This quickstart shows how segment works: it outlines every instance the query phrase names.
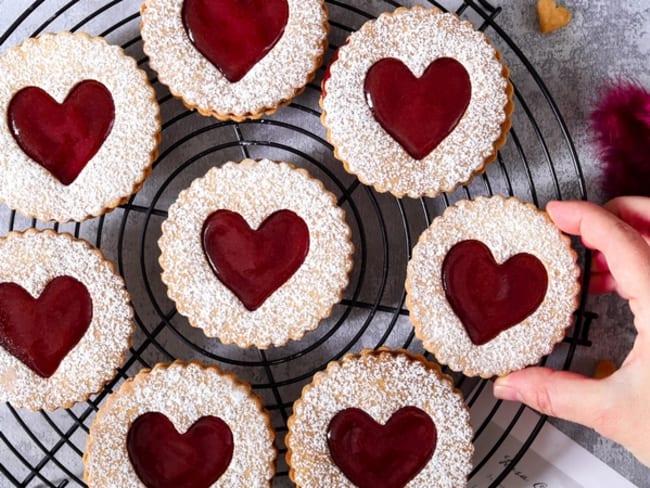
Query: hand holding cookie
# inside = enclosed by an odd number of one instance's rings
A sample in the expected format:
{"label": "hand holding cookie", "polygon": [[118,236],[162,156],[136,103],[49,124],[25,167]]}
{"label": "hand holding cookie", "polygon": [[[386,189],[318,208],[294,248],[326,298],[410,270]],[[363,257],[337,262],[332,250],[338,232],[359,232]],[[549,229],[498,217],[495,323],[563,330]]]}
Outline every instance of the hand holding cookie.
{"label": "hand holding cookie", "polygon": [[622,197],[611,201],[602,208],[587,202],[550,202],[546,209],[560,229],[571,234],[580,235],[585,246],[595,251],[590,290],[596,293],[615,291],[629,302],[638,333],[634,346],[618,371],[603,379],[591,379],[574,373],[535,367],[509,374],[496,380],[493,392],[497,398],[520,401],[543,413],[583,424],[592,428],[626,447],[642,462],[650,466],[650,423],[644,421],[650,396],[650,373],[646,360],[650,355],[650,199],[641,197]]}

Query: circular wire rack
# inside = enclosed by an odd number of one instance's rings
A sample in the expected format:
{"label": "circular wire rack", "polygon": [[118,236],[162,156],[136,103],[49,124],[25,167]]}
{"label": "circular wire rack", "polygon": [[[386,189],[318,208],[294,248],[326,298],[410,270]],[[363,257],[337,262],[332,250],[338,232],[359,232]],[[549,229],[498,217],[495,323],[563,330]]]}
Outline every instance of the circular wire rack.
{"label": "circular wire rack", "polygon": [[[149,70],[139,34],[139,0],[37,0],[17,9],[15,18],[0,18],[0,54],[28,37],[47,31],[80,30],[106,37],[110,43],[120,45],[146,70],[157,93],[163,121],[162,142],[154,170],[140,192],[108,215],[80,223],[54,224],[25,218],[6,208],[0,209],[2,233],[34,227],[69,232],[94,244],[116,263],[131,293],[137,327],[128,359],[101,393],[73,407],[48,413],[17,410],[9,404],[0,405],[0,487],[84,487],[82,458],[89,425],[105,398],[127,378],[160,362],[195,359],[218,364],[250,382],[272,416],[279,454],[274,486],[291,486],[284,460],[286,425],[293,403],[315,372],[349,352],[384,346],[424,352],[408,321],[404,287],[406,265],[418,236],[444,209],[458,200],[493,194],[512,195],[542,207],[550,199],[586,199],[585,183],[573,143],[561,115],[541,78],[498,21],[501,10],[484,0],[456,0],[420,2],[458,13],[488,35],[511,70],[516,107],[508,142],[485,173],[462,188],[434,199],[399,199],[373,191],[345,172],[334,158],[320,122],[319,96],[323,67],[302,95],[270,117],[241,123],[217,121],[187,110]],[[309,171],[336,195],[354,235],[355,264],[344,299],[318,329],[281,348],[243,350],[208,338],[178,314],[161,281],[157,243],[168,208],[180,191],[211,167],[246,158],[264,158],[288,161]],[[477,423],[473,409],[479,397],[490,390],[488,380],[471,379],[445,369],[465,395],[475,424],[475,445],[487,446],[475,458],[469,482],[480,480],[482,469],[495,460],[509,434],[520,427],[524,406],[509,411],[506,426],[496,434],[489,427],[505,406],[492,398]],[[367,21],[402,4],[391,0],[329,0],[330,42],[326,62],[349,35]],[[577,346],[589,346],[588,331],[593,315],[586,311],[584,291],[574,321],[563,343],[543,362],[569,370]],[[489,486],[499,486],[527,451],[546,420],[544,416],[526,428],[520,446],[493,475]],[[582,252],[579,260],[586,271],[589,254]]]}

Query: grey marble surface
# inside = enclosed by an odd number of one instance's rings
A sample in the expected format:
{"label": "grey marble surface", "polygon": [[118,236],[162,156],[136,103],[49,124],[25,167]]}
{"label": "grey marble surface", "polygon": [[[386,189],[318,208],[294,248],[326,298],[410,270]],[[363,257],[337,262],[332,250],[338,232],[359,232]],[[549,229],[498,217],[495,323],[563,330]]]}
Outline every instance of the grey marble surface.
{"label": "grey marble surface", "polygon": [[[573,20],[565,29],[548,35],[538,34],[533,0],[491,0],[503,9],[496,19],[536,69],[556,102],[574,142],[586,183],[587,197],[601,203],[605,197],[599,189],[599,163],[594,154],[586,121],[598,87],[607,80],[617,76],[632,76],[650,87],[650,74],[647,61],[650,54],[650,0],[625,0],[618,2],[599,0],[565,0],[559,2],[573,10]],[[635,333],[629,311],[625,303],[615,297],[590,298],[587,309],[600,315],[591,328],[592,347],[578,347],[572,369],[589,374],[598,360],[607,359],[621,363],[633,343]],[[554,421],[555,425],[638,486],[650,488],[650,470],[639,463],[625,450],[588,429],[561,421]],[[55,17],[56,12],[68,3],[61,0],[45,0],[0,46],[0,53],[24,39],[46,22],[48,31],[68,29],[83,21],[86,14],[110,3],[98,0],[87,0]],[[505,58],[512,66],[521,93],[546,130],[546,116],[542,113],[544,102],[539,93],[531,88],[529,79],[519,74],[526,69],[489,27],[486,32],[504,52]],[[33,448],[34,442],[20,433],[22,428],[7,411],[0,406],[0,428],[30,461],[37,462],[43,455]],[[579,195],[574,186],[575,173],[568,155],[556,139],[562,136],[549,134],[549,139],[564,193],[570,197]],[[137,12],[138,1],[128,0],[113,4],[103,15],[84,25],[84,29],[96,34],[102,33],[105,26]],[[0,36],[32,2],[17,0],[0,0]],[[117,238],[110,232],[118,230],[118,217],[105,221],[102,245],[114,259]],[[162,180],[156,173],[165,171],[167,163],[162,163],[136,200],[146,206]],[[137,19],[110,34],[109,41],[119,45],[137,35]],[[157,204],[160,209],[174,200],[175,193],[197,175],[183,174],[168,193],[163,194]],[[76,474],[80,474],[79,456],[66,446],[57,457]],[[352,3],[376,14],[388,7],[379,0],[359,0]],[[388,294],[398,300],[403,280],[395,279],[388,283]],[[7,462],[0,451],[2,464],[15,463],[14,474],[20,479],[28,473],[14,457]],[[55,445],[59,437],[46,428],[41,440],[47,446]],[[7,230],[9,214],[6,208],[0,208],[0,229],[3,234]],[[93,222],[82,225],[82,235],[93,236],[97,226]],[[164,106],[163,115],[168,118],[180,110],[180,103],[171,108]],[[42,417],[19,413],[25,421],[43,424]],[[69,426],[70,420],[64,413],[54,416],[55,423]],[[319,153],[323,149],[306,147],[315,156],[331,161],[331,156]],[[543,185],[539,185],[541,203],[553,197],[553,192],[544,193]],[[371,330],[358,345],[373,345]],[[140,312],[145,321],[156,313],[144,307]],[[19,217],[14,226],[29,227],[31,221]],[[398,321],[397,329],[408,335],[407,321]],[[83,432],[76,432],[72,441],[83,446]],[[441,1],[450,9],[456,8],[460,1]],[[138,270],[127,266],[127,283]],[[52,480],[61,479],[60,469],[53,468]],[[342,36],[334,30],[332,39],[340,44]],[[10,486],[0,472],[0,487]],[[316,125],[305,125],[308,130],[321,131]],[[349,320],[351,328],[357,319],[353,315]],[[359,18],[351,23],[359,26],[363,19]],[[416,224],[414,232],[421,231],[422,224]],[[153,362],[158,356],[153,354],[146,359]],[[36,478],[29,486],[41,486]],[[73,227],[62,226],[62,230],[74,231]],[[529,142],[522,133],[522,141],[525,146]],[[188,124],[202,123],[193,119]],[[523,198],[530,197],[522,190]],[[388,204],[381,198],[380,205]]]}

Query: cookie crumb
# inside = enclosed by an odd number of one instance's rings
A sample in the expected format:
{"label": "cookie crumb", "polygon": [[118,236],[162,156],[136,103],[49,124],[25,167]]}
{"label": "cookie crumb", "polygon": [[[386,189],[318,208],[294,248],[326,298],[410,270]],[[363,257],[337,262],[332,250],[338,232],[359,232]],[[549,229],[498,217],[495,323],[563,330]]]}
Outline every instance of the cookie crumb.
{"label": "cookie crumb", "polygon": [[545,34],[555,31],[564,27],[571,21],[571,12],[565,7],[557,6],[555,0],[538,0],[536,7],[540,32]]}
{"label": "cookie crumb", "polygon": [[616,365],[612,361],[606,360],[600,360],[596,365],[593,372],[592,376],[596,379],[602,379],[608,377],[614,373],[618,369]]}

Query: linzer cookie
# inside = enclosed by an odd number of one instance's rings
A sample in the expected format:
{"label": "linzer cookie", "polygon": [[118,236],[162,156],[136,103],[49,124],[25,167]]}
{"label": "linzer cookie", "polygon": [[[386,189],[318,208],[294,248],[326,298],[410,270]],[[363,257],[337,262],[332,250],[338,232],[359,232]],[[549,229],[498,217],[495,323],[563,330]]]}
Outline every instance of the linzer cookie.
{"label": "linzer cookie", "polygon": [[300,399],[295,402],[286,440],[290,479],[300,488],[317,488],[326,486],[370,488],[379,487],[466,487],[466,478],[472,467],[473,433],[469,420],[469,413],[459,392],[454,389],[451,379],[441,373],[439,367],[420,356],[414,356],[406,352],[382,349],[378,351],[366,350],[357,355],[347,355],[340,361],[330,363],[325,371],[315,375],[312,383],[304,388]]}
{"label": "linzer cookie", "polygon": [[352,34],[339,50],[324,79],[321,101],[323,123],[326,127],[328,140],[333,144],[336,157],[342,161],[347,171],[357,176],[360,181],[382,192],[388,191],[398,197],[434,196],[444,191],[450,191],[484,171],[487,164],[496,158],[497,150],[504,144],[511,122],[513,88],[508,81],[508,71],[484,34],[475,30],[471,24],[450,13],[442,13],[439,9],[418,6],[411,8],[399,8],[364,24],[360,30]]}
{"label": "linzer cookie", "polygon": [[461,201],[446,210],[420,237],[407,268],[406,301],[417,336],[438,361],[466,375],[488,377],[505,374],[537,362],[563,338],[578,303],[579,283],[579,269],[569,239],[558,230],[545,213],[514,198],[495,197],[480,197],[473,201]]}
{"label": "linzer cookie", "polygon": [[134,487],[161,488],[165,487],[186,488],[206,488],[214,486],[251,487],[271,487],[276,452],[273,446],[274,436],[268,415],[263,409],[260,401],[252,392],[250,386],[239,381],[233,374],[224,372],[215,366],[206,366],[196,362],[188,363],[177,361],[171,364],[159,364],[151,370],[144,370],[123,384],[118,391],[110,396],[98,412],[91,426],[84,456],[85,482],[93,488]]}
{"label": "linzer cookie", "polygon": [[0,57],[0,110],[3,114],[0,121],[0,199],[23,214],[43,220],[78,221],[105,213],[124,201],[139,189],[150,172],[156,154],[160,131],[159,108],[145,73],[118,46],[109,46],[103,39],[65,32],[27,40]]}
{"label": "linzer cookie", "polygon": [[243,347],[281,345],[292,339],[298,339],[329,315],[333,306],[340,301],[343,289],[347,286],[353,248],[343,211],[338,207],[334,196],[304,170],[268,160],[245,160],[239,163],[229,162],[219,168],[214,168],[181,193],[169,210],[168,218],[163,224],[160,238],[162,279],[168,287],[168,294],[176,303],[179,312],[188,317],[191,324],[203,330],[206,335]]}
{"label": "linzer cookie", "polygon": [[201,114],[239,121],[272,113],[303,91],[307,83],[313,79],[322,59],[327,43],[328,25],[325,4],[320,0],[145,0],[141,10],[142,16],[141,32],[151,67],[157,71],[160,79],[188,108],[198,110]]}
{"label": "linzer cookie", "polygon": [[101,252],[67,234],[31,230],[24,233],[13,232],[0,240],[0,362],[0,401],[7,401],[16,407],[26,407],[33,410],[69,407],[99,391],[123,362],[133,330],[133,314],[122,278],[116,273],[112,264],[105,260]]}

